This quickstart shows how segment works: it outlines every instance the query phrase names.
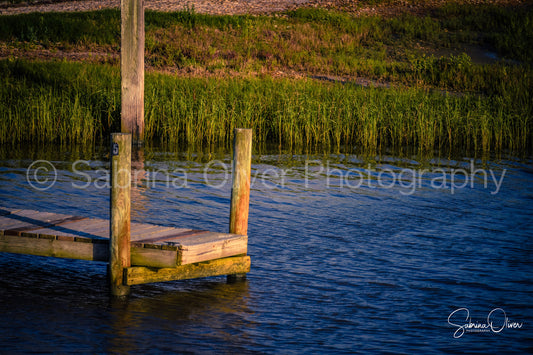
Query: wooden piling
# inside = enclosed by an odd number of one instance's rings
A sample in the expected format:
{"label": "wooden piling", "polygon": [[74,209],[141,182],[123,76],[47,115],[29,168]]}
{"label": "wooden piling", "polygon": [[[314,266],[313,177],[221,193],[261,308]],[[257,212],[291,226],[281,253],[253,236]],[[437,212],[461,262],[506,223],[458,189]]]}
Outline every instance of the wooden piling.
{"label": "wooden piling", "polygon": [[[232,186],[230,212],[230,219],[229,232],[235,234],[247,235],[248,223],[251,174],[252,138],[252,129],[241,129],[237,128],[234,133],[233,177],[233,182]],[[240,278],[244,278],[246,274],[229,274],[227,277],[228,282],[233,282]]]}
{"label": "wooden piling", "polygon": [[111,137],[111,195],[109,259],[109,276],[110,280],[111,294],[115,296],[124,296],[129,294],[130,290],[129,286],[124,285],[124,269],[131,266],[130,245],[130,216],[131,164],[131,156],[132,136],[128,133],[113,133]]}
{"label": "wooden piling", "polygon": [[126,133],[132,133],[133,144],[141,144],[144,136],[144,57],[145,35],[144,4],[144,0],[121,0],[121,132]]}
{"label": "wooden piling", "polygon": [[251,178],[251,161],[252,133],[252,129],[235,129],[234,138],[233,176],[233,181],[231,197],[230,216],[230,223],[229,232],[236,234],[247,235],[249,207],[250,186]]}

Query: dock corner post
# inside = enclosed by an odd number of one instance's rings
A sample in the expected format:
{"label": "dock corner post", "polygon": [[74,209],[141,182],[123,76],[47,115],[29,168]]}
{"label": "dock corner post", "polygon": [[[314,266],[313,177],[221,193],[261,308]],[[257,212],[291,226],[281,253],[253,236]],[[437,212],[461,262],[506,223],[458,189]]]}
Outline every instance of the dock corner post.
{"label": "dock corner post", "polygon": [[133,143],[136,145],[142,145],[144,136],[144,59],[145,37],[144,0],[121,0],[121,113],[121,132],[133,134]]}
{"label": "dock corner post", "polygon": [[[248,129],[236,128],[234,134],[233,174],[233,179],[231,195],[230,215],[229,232],[233,234],[247,235],[251,176],[252,137],[252,130]],[[233,282],[240,278],[244,278],[246,274],[239,274],[237,275],[227,275],[228,282]]]}
{"label": "dock corner post", "polygon": [[131,266],[130,251],[130,218],[131,168],[131,142],[132,136],[128,133],[113,133],[111,136],[111,185],[110,208],[110,239],[109,276],[112,296],[127,296],[130,292],[131,287],[124,285],[124,269]]}

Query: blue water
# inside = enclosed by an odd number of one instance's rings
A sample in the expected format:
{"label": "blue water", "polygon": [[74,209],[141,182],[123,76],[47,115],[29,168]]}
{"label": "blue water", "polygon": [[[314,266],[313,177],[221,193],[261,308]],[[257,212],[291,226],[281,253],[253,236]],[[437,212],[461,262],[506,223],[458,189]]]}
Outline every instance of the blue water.
{"label": "blue water", "polygon": [[[254,155],[249,228],[249,252],[253,265],[246,281],[228,285],[223,277],[134,286],[130,299],[120,301],[108,298],[105,264],[0,253],[0,347],[2,353],[46,352],[51,353],[371,353],[520,353],[533,352],[533,160],[507,157],[479,160],[461,156],[453,159],[383,156],[367,159],[351,154],[300,155],[268,153]],[[140,172],[133,191],[132,219],[138,221],[226,232],[229,212],[230,155],[223,151],[172,153],[146,147],[143,164],[135,165]],[[3,152],[0,161],[0,207],[36,209],[96,217],[108,217],[109,192],[105,187],[107,163],[106,152],[98,149],[88,152],[31,150],[21,153]],[[36,190],[27,182],[27,168],[37,159],[49,160],[57,170],[57,181],[48,190]],[[461,335],[459,327],[467,322],[466,308],[473,326]],[[41,170],[35,175],[42,181],[54,176]],[[489,314],[494,329],[485,329]]]}

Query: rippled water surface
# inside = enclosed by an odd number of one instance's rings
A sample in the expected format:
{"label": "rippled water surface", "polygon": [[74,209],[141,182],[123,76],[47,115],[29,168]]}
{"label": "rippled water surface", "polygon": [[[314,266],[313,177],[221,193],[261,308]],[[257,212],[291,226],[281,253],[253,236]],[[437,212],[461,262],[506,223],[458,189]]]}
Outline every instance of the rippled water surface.
{"label": "rippled water surface", "polygon": [[[228,285],[223,277],[135,286],[130,299],[119,301],[108,298],[106,264],[1,253],[0,260],[0,352],[169,353],[366,353],[373,352],[406,353],[507,353],[533,352],[533,163],[531,159],[498,158],[479,161],[465,157],[450,159],[383,156],[367,160],[351,154],[294,155],[275,153],[254,155],[249,228],[249,252],[253,265],[246,281]],[[230,155],[223,151],[212,153],[173,153],[147,148],[135,166],[138,172],[132,194],[132,219],[137,221],[226,232],[231,181]],[[50,148],[2,153],[0,161],[0,207],[33,209],[104,218],[109,216],[109,191],[105,187],[108,165],[105,150],[83,151]],[[43,189],[52,176],[43,169],[27,173],[27,168],[39,158],[51,162],[57,171],[57,182],[47,190]],[[458,328],[469,321],[476,329]],[[488,315],[494,329],[485,329]]]}

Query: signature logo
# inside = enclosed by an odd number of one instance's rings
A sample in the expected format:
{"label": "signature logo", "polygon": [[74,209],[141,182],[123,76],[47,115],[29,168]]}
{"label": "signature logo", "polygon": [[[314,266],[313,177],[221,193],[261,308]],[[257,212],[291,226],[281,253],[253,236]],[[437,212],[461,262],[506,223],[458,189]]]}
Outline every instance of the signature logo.
{"label": "signature logo", "polygon": [[460,308],[450,313],[447,323],[457,328],[453,334],[453,338],[461,338],[466,332],[475,333],[490,332],[495,333],[499,333],[506,329],[520,329],[523,327],[523,323],[515,322],[511,321],[507,316],[506,312],[501,308],[496,308],[489,312],[485,322],[472,321],[472,318],[470,312],[467,308]]}

